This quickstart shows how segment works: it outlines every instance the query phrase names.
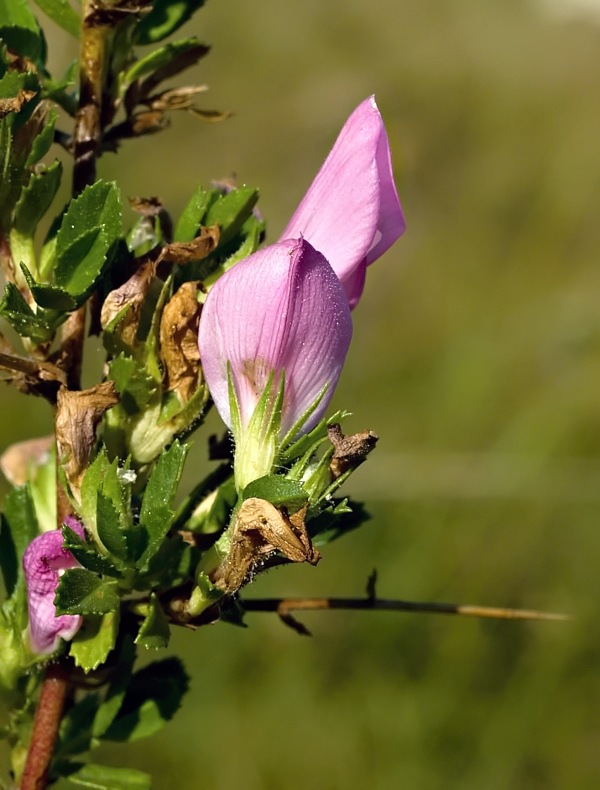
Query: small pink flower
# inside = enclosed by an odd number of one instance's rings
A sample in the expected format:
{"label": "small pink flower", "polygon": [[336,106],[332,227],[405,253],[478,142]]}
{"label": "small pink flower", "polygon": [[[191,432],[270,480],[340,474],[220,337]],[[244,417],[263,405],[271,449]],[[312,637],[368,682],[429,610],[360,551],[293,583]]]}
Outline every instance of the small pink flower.
{"label": "small pink flower", "polygon": [[211,289],[202,310],[199,331],[199,345],[204,374],[215,405],[225,423],[235,431],[230,410],[228,383],[228,364],[238,402],[242,435],[270,378],[273,374],[273,397],[285,372],[285,384],[278,436],[267,435],[267,431],[251,437],[236,435],[236,467],[241,464],[238,451],[242,448],[253,471],[239,472],[244,482],[270,472],[277,450],[277,444],[326,388],[326,392],[301,430],[306,432],[320,420],[332,396],[343,366],[352,334],[351,314],[342,286],[326,259],[303,239],[280,242],[255,253],[226,272]]}
{"label": "small pink flower", "polygon": [[324,255],[341,281],[351,308],[355,308],[363,291],[367,266],[381,256],[404,232],[406,225],[394,183],[388,139],[374,96],[361,103],[348,118],[327,158],[283,233],[281,239],[304,237],[316,249]]}
{"label": "small pink flower", "polygon": [[[23,562],[27,587],[29,616],[29,629],[31,645],[34,651],[41,654],[49,654],[56,650],[61,639],[71,640],[81,625],[82,619],[79,615],[56,615],[54,603],[55,593],[59,583],[60,572],[71,568],[80,567],[70,552],[63,547],[63,538],[61,530],[53,530],[42,534],[32,541],[25,552]],[[83,539],[84,533],[82,525],[73,517],[67,517],[66,524]]]}

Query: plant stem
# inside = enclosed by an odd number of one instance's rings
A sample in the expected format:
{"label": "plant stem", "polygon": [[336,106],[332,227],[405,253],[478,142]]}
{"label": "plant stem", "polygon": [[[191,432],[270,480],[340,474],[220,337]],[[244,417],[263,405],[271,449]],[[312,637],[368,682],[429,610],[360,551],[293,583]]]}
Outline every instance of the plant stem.
{"label": "plant stem", "polygon": [[310,635],[308,629],[291,615],[291,611],[354,610],[379,610],[413,612],[454,615],[491,619],[565,621],[572,619],[569,615],[521,609],[514,609],[434,602],[422,602],[381,599],[367,595],[363,598],[341,598],[279,599],[275,598],[263,599],[240,599],[240,604],[246,612],[276,612],[285,623],[302,635]]}
{"label": "plant stem", "polygon": [[47,667],[34,720],[31,742],[24,772],[19,790],[43,790],[47,786],[49,770],[67,695],[69,690],[69,684],[65,670],[60,664],[51,664]]}
{"label": "plant stem", "polygon": [[[72,190],[74,198],[96,180],[96,164],[102,142],[102,105],[107,41],[112,25],[98,17],[93,0],[84,0],[82,11],[79,106],[76,116],[74,134],[74,160]],[[27,760],[21,783],[21,790],[43,790],[47,787],[49,770],[70,685],[65,667],[59,662],[47,666],[36,711]],[[63,328],[61,348],[61,366],[65,372],[69,389],[76,390],[80,388],[85,330],[85,305],[73,313]],[[70,509],[60,482],[57,486],[57,514],[59,528]]]}

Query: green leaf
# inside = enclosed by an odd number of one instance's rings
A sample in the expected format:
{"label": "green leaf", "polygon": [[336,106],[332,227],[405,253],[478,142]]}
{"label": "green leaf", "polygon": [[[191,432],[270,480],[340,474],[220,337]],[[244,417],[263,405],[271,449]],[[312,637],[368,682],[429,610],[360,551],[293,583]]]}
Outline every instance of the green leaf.
{"label": "green leaf", "polygon": [[76,11],[69,5],[68,0],[35,0],[36,4],[57,24],[64,30],[78,39],[80,32],[80,18]]}
{"label": "green leaf", "polygon": [[58,614],[102,614],[116,610],[120,603],[117,582],[111,579],[104,579],[84,569],[76,568],[68,570],[61,576],[54,602]]}
{"label": "green leaf", "polygon": [[79,303],[87,296],[108,263],[115,244],[121,233],[121,202],[117,185],[111,182],[98,181],[85,189],[77,198],[71,201],[63,217],[56,239],[56,260],[54,272],[55,284],[77,299]]}
{"label": "green leaf", "polygon": [[124,560],[128,555],[126,537],[121,527],[119,514],[112,501],[99,490],[97,496],[96,522],[98,537],[109,553],[120,560]]}
{"label": "green leaf", "polygon": [[219,246],[224,245],[236,235],[250,216],[252,211],[258,200],[259,195],[257,188],[247,187],[241,187],[220,195],[209,207],[203,222],[205,226],[219,225],[221,232]]}
{"label": "green leaf", "polygon": [[9,282],[5,287],[5,291],[0,302],[0,314],[8,321],[19,335],[31,338],[34,342],[41,343],[51,340],[59,321],[51,322],[47,320],[46,315],[42,312],[34,313],[27,303],[19,290],[14,284]]}
{"label": "green leaf", "polygon": [[24,28],[34,32],[38,32],[38,27],[37,22],[26,0],[0,0],[0,19],[3,25]]}
{"label": "green leaf", "polygon": [[188,242],[194,239],[199,229],[209,204],[215,195],[215,190],[206,191],[200,185],[194,193],[182,213],[176,226],[174,237],[174,241],[179,242]]}
{"label": "green leaf", "polygon": [[120,405],[128,415],[135,414],[144,409],[156,393],[160,383],[149,373],[145,367],[131,357],[121,354],[111,361],[109,367],[109,378],[114,381],[120,398]]}
{"label": "green leaf", "polygon": [[55,125],[57,118],[57,112],[53,107],[49,113],[40,133],[34,139],[28,157],[25,163],[26,168],[30,168],[45,156],[54,140]]}
{"label": "green leaf", "polygon": [[84,618],[82,625],[71,643],[69,654],[73,657],[75,664],[83,669],[86,673],[96,669],[105,662],[110,652],[114,648],[118,632],[119,619],[119,609],[100,615],[89,615]]}
{"label": "green leaf", "polygon": [[267,475],[250,482],[244,489],[242,495],[243,500],[255,497],[271,502],[274,506],[285,506],[295,511],[300,509],[308,500],[308,495],[302,486],[298,481],[288,479],[279,475]]}
{"label": "green leaf", "polygon": [[98,549],[94,544],[81,539],[74,531],[67,526],[63,526],[64,547],[73,555],[84,568],[99,574],[116,577],[120,576],[119,570],[105,557],[99,553]]}
{"label": "green leaf", "polygon": [[[128,85],[143,76],[164,69],[182,56],[187,55],[186,65],[191,65],[196,62],[207,52],[208,48],[200,43],[196,37],[193,37],[179,41],[170,43],[158,48],[145,57],[138,60],[126,73],[123,79],[124,84]],[[187,63],[189,56],[193,56],[191,62]],[[158,84],[159,79],[153,79],[154,84]],[[171,76],[172,69],[166,69],[170,72],[167,76]]]}
{"label": "green leaf", "polygon": [[28,486],[24,486],[11,489],[5,500],[5,510],[1,517],[0,532],[0,569],[2,573],[7,597],[11,597],[17,589],[22,590],[24,586],[24,576],[22,568],[22,559],[28,545],[38,534],[38,524],[32,498]]}
{"label": "green leaf", "polygon": [[86,471],[81,484],[81,505],[79,509],[80,514],[83,521],[92,532],[97,535],[96,520],[97,493],[111,465],[104,447],[102,447]]}
{"label": "green leaf", "polygon": [[155,0],[150,13],[146,15],[136,27],[134,34],[134,43],[144,45],[155,43],[169,36],[190,19],[194,12],[204,5],[204,0]]}
{"label": "green leaf", "polygon": [[50,166],[32,175],[26,187],[23,188],[15,209],[14,230],[20,235],[32,238],[40,220],[49,207],[59,187],[62,173],[62,163],[57,160]]}
{"label": "green leaf", "polygon": [[95,714],[92,729],[93,736],[99,738],[103,735],[114,720],[122,705],[131,676],[133,666],[136,656],[136,650],[131,636],[127,634],[119,641],[120,645],[116,663],[119,669],[115,674],[104,699]]}
{"label": "green leaf", "polygon": [[133,741],[151,735],[161,729],[167,721],[171,719],[180,706],[182,698],[189,688],[189,680],[181,662],[175,658],[168,658],[148,665],[134,674],[129,685],[119,714],[104,735],[103,739],[117,741]]}
{"label": "green leaf", "polygon": [[170,527],[174,516],[174,512],[171,507],[183,469],[189,447],[176,441],[167,450],[163,451],[153,469],[143,497],[140,515],[140,524],[148,534],[148,544],[140,560],[141,565],[148,561],[158,550]]}
{"label": "green leaf", "polygon": [[95,790],[151,790],[151,777],[146,773],[130,768],[117,768],[91,763],[77,765],[75,772],[70,774],[66,777],[69,782],[78,787],[91,788]]}
{"label": "green leaf", "polygon": [[170,629],[168,620],[155,594],[151,593],[148,612],[141,626],[134,642],[148,649],[155,649],[166,648],[168,644],[170,636]]}

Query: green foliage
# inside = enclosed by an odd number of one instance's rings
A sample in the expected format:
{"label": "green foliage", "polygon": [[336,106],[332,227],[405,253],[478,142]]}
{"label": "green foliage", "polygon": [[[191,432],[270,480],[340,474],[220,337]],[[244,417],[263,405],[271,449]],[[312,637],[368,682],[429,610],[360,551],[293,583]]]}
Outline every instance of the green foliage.
{"label": "green foliage", "polygon": [[267,500],[276,506],[283,506],[294,511],[300,509],[308,500],[307,493],[299,482],[284,477],[280,475],[267,475],[250,482],[244,489],[242,493],[242,499],[255,497]]}
{"label": "green foliage", "polygon": [[67,0],[35,0],[36,4],[55,22],[64,30],[73,36],[78,38],[80,31],[80,20],[79,16],[73,9]]}
{"label": "green foliage", "polygon": [[74,660],[76,665],[86,672],[93,671],[106,661],[116,642],[120,618],[118,609],[102,614],[88,614],[84,619],[81,627],[70,644],[69,653]]}
{"label": "green foliage", "polygon": [[104,579],[85,569],[75,568],[66,571],[61,577],[54,601],[57,613],[64,614],[96,615],[115,611],[120,603],[120,597],[118,593],[117,582],[112,579]]}
{"label": "green foliage", "polygon": [[154,592],[150,598],[148,606],[148,612],[141,626],[135,641],[138,644],[148,649],[155,649],[166,648],[169,642],[170,634],[170,629],[168,620]]}
{"label": "green foliage", "polygon": [[118,714],[103,736],[106,740],[125,741],[134,741],[148,736],[161,729],[172,717],[181,705],[181,701],[189,686],[189,680],[181,662],[175,658],[169,658],[153,663],[134,673],[128,685],[123,702]]}
{"label": "green foliage", "polygon": [[151,790],[151,777],[144,772],[129,768],[118,768],[100,765],[94,763],[74,764],[65,774],[70,784],[77,787],[90,788],[97,790]]}
{"label": "green foliage", "polygon": [[204,0],[155,0],[152,9],[136,27],[134,39],[136,44],[145,45],[155,43],[169,36],[190,19],[194,12],[204,5]]}

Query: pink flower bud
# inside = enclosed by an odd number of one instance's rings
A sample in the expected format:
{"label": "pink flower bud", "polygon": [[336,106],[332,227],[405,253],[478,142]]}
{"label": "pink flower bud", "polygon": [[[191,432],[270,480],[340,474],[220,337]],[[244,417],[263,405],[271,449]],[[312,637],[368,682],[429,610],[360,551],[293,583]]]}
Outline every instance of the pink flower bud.
{"label": "pink flower bud", "polygon": [[367,266],[383,254],[404,232],[406,225],[394,183],[387,134],[373,96],[361,103],[347,120],[331,151],[282,235],[282,240],[303,237],[316,249],[324,255],[341,281],[352,309],[357,305],[363,290]]}
{"label": "pink flower bud", "polygon": [[[29,630],[32,649],[39,654],[48,654],[55,651],[61,638],[67,640],[71,639],[79,629],[82,619],[79,615],[56,615],[54,599],[61,571],[80,566],[70,552],[63,547],[63,538],[61,530],[53,530],[37,536],[29,545],[23,557],[23,564],[27,586],[29,617]],[[73,517],[67,517],[66,524],[83,539],[84,531],[78,520]]]}
{"label": "pink flower bud", "polygon": [[307,431],[319,421],[333,393],[342,369],[352,334],[351,316],[342,286],[326,259],[303,239],[280,242],[255,253],[226,272],[211,289],[202,310],[199,333],[199,346],[205,378],[218,411],[226,424],[232,428],[228,387],[228,363],[238,402],[242,431],[247,425],[272,373],[274,394],[285,371],[285,383],[279,438],[283,437],[327,387],[326,394],[301,430]]}

